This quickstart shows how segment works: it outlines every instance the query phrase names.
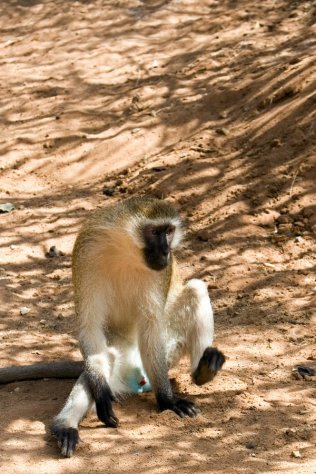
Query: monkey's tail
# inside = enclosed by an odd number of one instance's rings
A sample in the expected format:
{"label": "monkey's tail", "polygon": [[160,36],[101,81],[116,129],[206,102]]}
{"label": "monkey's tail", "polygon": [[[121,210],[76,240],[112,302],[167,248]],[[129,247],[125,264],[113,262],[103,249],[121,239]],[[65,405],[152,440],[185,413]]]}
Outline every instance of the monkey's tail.
{"label": "monkey's tail", "polygon": [[0,368],[0,384],[4,384],[18,381],[33,380],[45,378],[78,378],[84,368],[84,361],[59,361],[61,362],[37,363],[32,365],[20,366],[15,366],[4,368]]}

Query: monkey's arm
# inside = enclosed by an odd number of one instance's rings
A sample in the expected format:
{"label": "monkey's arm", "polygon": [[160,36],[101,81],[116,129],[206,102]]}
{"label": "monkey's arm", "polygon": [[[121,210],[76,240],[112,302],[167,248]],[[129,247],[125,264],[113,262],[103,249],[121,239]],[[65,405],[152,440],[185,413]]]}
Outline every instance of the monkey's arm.
{"label": "monkey's arm", "polygon": [[78,378],[84,367],[84,363],[81,361],[59,361],[61,362],[39,363],[31,365],[21,366],[15,366],[4,368],[0,368],[0,384],[4,384],[18,381],[33,380],[45,378]]}
{"label": "monkey's arm", "polygon": [[109,380],[111,369],[111,356],[100,320],[96,319],[90,323],[89,331],[82,332],[80,338],[80,345],[85,361],[85,371],[89,388],[95,401],[97,414],[98,418],[108,427],[117,427],[118,423],[118,419],[115,415],[112,408],[112,402],[116,400],[109,384]]}

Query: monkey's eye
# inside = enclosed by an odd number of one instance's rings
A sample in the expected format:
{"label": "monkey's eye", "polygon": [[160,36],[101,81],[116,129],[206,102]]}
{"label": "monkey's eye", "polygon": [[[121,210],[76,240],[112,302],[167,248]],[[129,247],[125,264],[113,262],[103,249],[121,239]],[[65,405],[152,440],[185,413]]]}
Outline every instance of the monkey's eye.
{"label": "monkey's eye", "polygon": [[145,241],[146,239],[150,241],[156,238],[159,233],[159,231],[156,227],[152,225],[149,225],[144,228],[144,233]]}
{"label": "monkey's eye", "polygon": [[172,226],[168,226],[170,227],[167,227],[166,232],[166,234],[170,236],[174,231],[174,228]]}

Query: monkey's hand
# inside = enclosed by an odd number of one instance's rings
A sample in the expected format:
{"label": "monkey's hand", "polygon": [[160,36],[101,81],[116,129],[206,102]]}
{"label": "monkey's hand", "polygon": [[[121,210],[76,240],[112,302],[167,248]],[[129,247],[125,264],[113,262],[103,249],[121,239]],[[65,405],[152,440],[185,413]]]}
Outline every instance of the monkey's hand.
{"label": "monkey's hand", "polygon": [[97,415],[100,421],[104,423],[108,427],[117,428],[119,419],[114,414],[112,406],[112,402],[116,400],[109,386],[106,381],[100,385],[90,385],[96,405]]}
{"label": "monkey's hand", "polygon": [[51,429],[51,433],[57,440],[58,445],[61,451],[61,454],[66,457],[71,457],[74,453],[76,448],[79,441],[79,434],[77,428],[68,428],[56,425],[53,425]]}
{"label": "monkey's hand", "polygon": [[225,357],[223,353],[216,348],[209,347],[205,349],[205,350],[200,360],[197,368],[192,376],[194,382],[198,385],[202,385],[206,383],[211,381],[222,367],[225,361]]}
{"label": "monkey's hand", "polygon": [[168,409],[173,411],[182,418],[186,416],[194,417],[200,413],[200,409],[192,402],[186,399],[178,397],[173,395],[173,398],[166,397],[160,396],[162,395],[157,395],[157,400],[158,406],[160,411],[168,410]]}

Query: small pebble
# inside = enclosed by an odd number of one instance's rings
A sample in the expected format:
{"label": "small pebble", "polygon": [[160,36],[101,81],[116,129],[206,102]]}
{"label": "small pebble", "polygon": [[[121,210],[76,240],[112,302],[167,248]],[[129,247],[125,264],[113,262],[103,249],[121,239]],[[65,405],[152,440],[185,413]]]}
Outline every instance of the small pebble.
{"label": "small pebble", "polygon": [[297,236],[295,239],[296,244],[297,243],[300,243],[304,241],[304,240],[301,236]]}
{"label": "small pebble", "polygon": [[305,218],[309,218],[313,216],[315,214],[315,210],[312,208],[304,208],[303,212],[302,213]]}
{"label": "small pebble", "polygon": [[297,458],[301,458],[301,454],[300,451],[296,450],[293,450],[291,454],[292,457]]}
{"label": "small pebble", "polygon": [[312,353],[307,357],[307,360],[316,360],[316,350],[314,351],[310,352]]}
{"label": "small pebble", "polygon": [[8,203],[1,204],[0,207],[0,213],[6,213],[10,212],[15,209],[15,206],[11,203],[8,202]]}
{"label": "small pebble", "polygon": [[209,240],[210,238],[209,232],[205,230],[202,230],[198,232],[197,236],[198,240],[205,242]]}
{"label": "small pebble", "polygon": [[156,166],[152,168],[152,171],[159,172],[163,171],[167,169],[165,166]]}
{"label": "small pebble", "polygon": [[19,392],[20,391],[20,387],[16,387],[15,389],[14,387],[14,392]]}
{"label": "small pebble", "polygon": [[282,232],[290,232],[292,229],[292,224],[290,223],[283,223],[285,224],[280,224],[278,228],[279,231]]}
{"label": "small pebble", "polygon": [[30,312],[30,308],[26,307],[21,307],[20,309],[20,313],[22,316],[28,314]]}
{"label": "small pebble", "polygon": [[250,441],[246,443],[245,447],[248,449],[255,449],[257,447],[257,443],[254,441]]}
{"label": "small pebble", "polygon": [[280,215],[277,219],[277,222],[280,224],[286,224],[291,222],[292,220],[291,216],[290,216],[286,214],[284,214]]}
{"label": "small pebble", "polygon": [[56,246],[52,246],[46,254],[47,259],[48,258],[52,258],[57,257],[64,256],[64,253],[62,251],[58,250]]}
{"label": "small pebble", "polygon": [[303,377],[308,376],[315,376],[315,372],[316,373],[314,369],[310,367],[303,366],[299,366],[298,365],[297,370],[301,376],[302,375]]}
{"label": "small pebble", "polygon": [[271,147],[273,148],[277,147],[281,147],[282,145],[282,143],[280,139],[275,138],[275,140],[274,138],[270,144]]}
{"label": "small pebble", "polygon": [[298,431],[294,428],[288,428],[285,432],[286,435],[291,437],[292,436],[293,438],[293,434],[294,436],[297,432]]}
{"label": "small pebble", "polygon": [[114,195],[115,191],[114,188],[104,188],[103,190],[103,194],[107,196],[111,196],[110,197]]}
{"label": "small pebble", "polygon": [[226,136],[229,135],[229,130],[227,128],[223,127],[224,128],[220,128],[216,129],[216,133],[222,135]]}

